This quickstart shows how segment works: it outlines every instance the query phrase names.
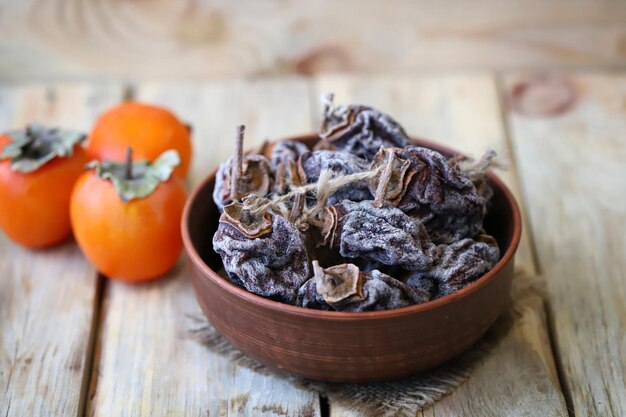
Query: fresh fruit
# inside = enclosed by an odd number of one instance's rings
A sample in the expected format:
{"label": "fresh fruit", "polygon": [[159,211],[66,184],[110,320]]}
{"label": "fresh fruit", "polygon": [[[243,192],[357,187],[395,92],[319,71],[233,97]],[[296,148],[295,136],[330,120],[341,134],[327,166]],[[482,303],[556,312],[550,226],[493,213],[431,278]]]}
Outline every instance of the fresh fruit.
{"label": "fresh fruit", "polygon": [[132,147],[136,158],[152,161],[168,149],[176,150],[181,158],[181,163],[174,172],[184,178],[188,170],[192,154],[192,149],[190,135],[190,128],[184,124],[169,110],[156,106],[134,102],[127,102],[114,107],[102,114],[96,122],[89,136],[87,144],[87,150],[90,156],[101,161],[108,160],[123,160],[127,148]]}
{"label": "fresh fruit", "polygon": [[180,222],[186,197],[183,180],[172,173],[181,160],[176,151],[171,150],[162,154],[152,163],[145,161],[132,162],[132,152],[128,153],[126,163],[106,161],[102,163],[95,161],[89,164],[91,170],[84,173],[77,182],[72,195],[70,209],[72,225],[76,239],[83,253],[98,270],[110,278],[128,281],[142,281],[157,278],[169,270],[177,261],[182,245]]}
{"label": "fresh fruit", "polygon": [[11,240],[30,248],[42,248],[64,240],[71,232],[69,209],[70,195],[75,182],[83,172],[88,157],[79,142],[85,140],[85,135],[77,132],[45,127],[41,125],[33,124],[22,130],[0,135],[0,226]]}

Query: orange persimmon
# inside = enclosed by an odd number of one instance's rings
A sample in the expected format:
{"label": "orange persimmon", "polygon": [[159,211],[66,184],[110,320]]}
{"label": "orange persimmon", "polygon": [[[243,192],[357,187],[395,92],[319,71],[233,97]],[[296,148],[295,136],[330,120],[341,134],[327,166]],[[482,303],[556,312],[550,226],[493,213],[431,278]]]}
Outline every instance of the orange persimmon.
{"label": "orange persimmon", "polygon": [[180,161],[175,151],[168,151],[151,164],[145,161],[131,163],[129,157],[126,164],[106,162],[101,164],[95,161],[89,164],[96,170],[85,172],[77,181],[71,198],[70,213],[75,237],[83,253],[96,268],[109,278],[135,282],[154,279],[168,271],[178,259],[182,246],[180,222],[186,198],[186,192],[183,181],[180,177],[171,174],[175,167]]}
{"label": "orange persimmon", "polygon": [[152,161],[167,150],[172,149],[177,151],[181,159],[181,164],[174,172],[184,178],[188,170],[192,154],[192,148],[190,134],[190,128],[184,124],[169,110],[157,106],[134,102],[128,102],[116,106],[103,113],[96,121],[87,141],[87,151],[92,158],[100,160],[123,160],[127,148],[132,147],[136,158]]}
{"label": "orange persimmon", "polygon": [[[45,247],[62,241],[71,234],[69,210],[70,195],[75,182],[84,171],[88,156],[79,144],[85,137],[81,133],[47,128],[40,125],[32,125],[23,130],[0,136],[0,226],[9,238],[19,244],[33,249]],[[55,142],[55,147],[50,146],[51,142]]]}

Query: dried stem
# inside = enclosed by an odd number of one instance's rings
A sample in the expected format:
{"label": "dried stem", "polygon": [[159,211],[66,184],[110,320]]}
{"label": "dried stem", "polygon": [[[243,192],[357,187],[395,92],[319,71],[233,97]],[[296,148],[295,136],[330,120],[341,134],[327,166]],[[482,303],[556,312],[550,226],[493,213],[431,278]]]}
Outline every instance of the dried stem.
{"label": "dried stem", "polygon": [[493,168],[504,168],[497,159],[497,154],[493,149],[488,149],[482,157],[478,160],[458,159],[460,160],[454,162],[460,171],[464,173],[473,181],[483,178],[488,171]]}
{"label": "dried stem", "polygon": [[326,131],[327,126],[327,122],[328,116],[333,108],[334,94],[332,93],[329,93],[322,95],[321,100],[323,107],[322,120],[320,130],[322,132]]}
{"label": "dried stem", "polygon": [[29,147],[30,149],[30,153],[34,156],[38,156],[44,150],[46,141],[52,141],[48,137],[44,138],[44,136],[48,136],[46,131],[40,131],[36,132],[31,125],[27,125],[26,130],[26,134],[27,138],[31,139],[32,141]]}
{"label": "dried stem", "polygon": [[291,211],[289,215],[289,221],[293,223],[301,216],[304,208],[305,199],[305,195],[301,193],[299,193],[295,195],[294,202]]}
{"label": "dried stem", "polygon": [[322,96],[323,110],[323,114],[325,115],[329,113],[333,106],[334,97],[334,93],[327,93]]}
{"label": "dried stem", "polygon": [[236,134],[235,149],[233,161],[231,166],[230,187],[230,196],[232,200],[237,199],[239,195],[238,188],[239,181],[242,174],[243,156],[243,145],[245,126],[243,125],[238,125],[236,128]]}
{"label": "dried stem", "polygon": [[387,163],[383,172],[379,180],[375,195],[374,203],[373,203],[376,208],[382,206],[386,193],[386,189],[391,177],[393,170],[393,165],[394,153],[390,152],[388,156]]}
{"label": "dried stem", "polygon": [[133,157],[133,151],[132,147],[128,146],[126,153],[125,166],[125,179],[129,181],[133,179],[133,165],[132,161]]}
{"label": "dried stem", "polygon": [[[380,167],[375,169],[368,171],[345,175],[331,179],[326,182],[322,191],[326,194],[330,195],[339,189],[349,184],[363,180],[367,180],[376,177],[383,169]],[[305,194],[308,192],[315,192],[316,196],[320,194],[321,186],[319,180],[318,183],[308,184],[303,186],[295,187],[293,191],[268,202],[253,209],[253,212],[263,211],[276,206],[285,201],[292,199],[298,194]],[[320,179],[325,178],[324,171],[320,175]]]}
{"label": "dried stem", "polygon": [[312,265],[315,277],[319,276],[323,276],[323,269],[320,265],[318,261],[319,260],[312,260]]}
{"label": "dried stem", "polygon": [[317,184],[316,197],[317,201],[315,206],[309,215],[309,216],[313,217],[322,210],[330,196],[335,190],[331,187],[329,187],[329,182],[331,181],[333,173],[331,170],[325,170],[320,173]]}
{"label": "dried stem", "polygon": [[281,163],[279,163],[276,169],[276,173],[275,178],[276,187],[282,192],[284,190],[286,174],[285,173],[285,165],[282,161]]}

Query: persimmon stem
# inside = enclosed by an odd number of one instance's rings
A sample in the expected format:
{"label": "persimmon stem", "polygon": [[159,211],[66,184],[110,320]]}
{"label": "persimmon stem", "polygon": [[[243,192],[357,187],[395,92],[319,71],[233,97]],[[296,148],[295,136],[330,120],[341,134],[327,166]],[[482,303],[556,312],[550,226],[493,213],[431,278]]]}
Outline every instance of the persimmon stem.
{"label": "persimmon stem", "polygon": [[132,147],[128,146],[126,154],[125,169],[126,167],[125,175],[125,179],[128,180],[132,180],[133,178],[133,167],[132,162],[133,152]]}
{"label": "persimmon stem", "polygon": [[289,221],[293,223],[302,215],[304,207],[305,199],[305,194],[301,193],[297,193],[295,196],[292,208],[289,217]]}
{"label": "persimmon stem", "polygon": [[42,137],[48,132],[44,131],[35,132],[31,125],[27,125],[26,130],[26,136],[32,140],[30,147],[30,154],[34,157],[38,157],[41,153],[45,145],[46,140]]}
{"label": "persimmon stem", "polygon": [[322,95],[321,99],[323,107],[322,114],[322,120],[320,128],[320,131],[323,132],[327,130],[328,117],[333,107],[334,95],[333,93],[330,93]]}
{"label": "persimmon stem", "polygon": [[238,199],[238,187],[240,176],[242,175],[243,153],[243,145],[245,126],[243,125],[238,125],[236,128],[236,134],[235,149],[233,161],[231,166],[230,189],[230,195],[232,200]]}
{"label": "persimmon stem", "polygon": [[390,151],[385,168],[379,179],[379,182],[376,190],[374,204],[375,207],[381,207],[383,203],[386,193],[386,189],[391,177],[393,170],[393,166],[394,152]]}

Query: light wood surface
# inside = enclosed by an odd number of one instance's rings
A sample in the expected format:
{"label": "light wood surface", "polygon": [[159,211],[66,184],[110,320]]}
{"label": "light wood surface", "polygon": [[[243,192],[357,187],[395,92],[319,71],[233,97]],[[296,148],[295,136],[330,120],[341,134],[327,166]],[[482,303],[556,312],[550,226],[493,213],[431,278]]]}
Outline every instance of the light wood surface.
{"label": "light wood surface", "polygon": [[[547,279],[548,298],[556,347],[568,393],[577,416],[618,416],[626,413],[626,226],[626,76],[622,74],[581,74],[554,77],[549,83],[533,75],[515,74],[505,77],[504,93],[517,97],[515,101],[525,103],[526,115],[513,110],[508,111],[511,133],[515,145],[522,183],[529,202],[528,211],[534,234],[540,269]],[[571,89],[573,100],[564,112],[550,115],[548,110],[558,108],[555,97],[569,97],[558,90]],[[525,85],[525,96],[511,94]]]}
{"label": "light wood surface", "polygon": [[[94,395],[88,406],[88,416],[168,416],[173,415],[320,416],[318,394],[294,388],[284,380],[262,375],[234,365],[203,347],[191,337],[191,330],[198,326],[189,317],[203,317],[195,300],[189,279],[190,269],[182,259],[177,268],[166,278],[154,284],[135,286],[109,281],[102,313],[103,322],[94,364],[97,370],[91,388]],[[237,82],[195,85],[139,85],[135,96],[141,100],[167,105],[193,126],[194,157],[191,173],[191,186],[195,186],[233,152],[236,124],[246,124],[245,146],[250,147],[260,143],[263,138],[311,131],[308,87],[304,81],[295,79],[278,82]]]}
{"label": "light wood surface", "polygon": [[313,1],[307,2],[288,0],[222,2],[207,0],[183,2],[172,0],[131,2],[109,1],[49,0],[0,1],[0,76],[9,79],[56,78],[106,76],[140,78],[164,78],[280,75],[290,73],[308,74],[329,71],[406,71],[459,68],[505,69],[586,66],[623,67],[626,62],[626,8],[620,1],[542,0],[481,0],[470,2],[423,0],[391,0],[383,2],[372,0]]}
{"label": "light wood surface", "polygon": [[[498,173],[512,189],[521,202],[511,151],[505,134],[495,78],[488,75],[451,75],[447,76],[395,77],[386,76],[370,77],[338,76],[318,77],[316,84],[316,93],[334,92],[336,104],[354,102],[371,105],[393,115],[410,134],[428,138],[448,145],[478,158],[488,147],[496,150],[509,170]],[[551,352],[542,300],[537,296],[522,301],[518,308],[524,313],[514,324],[508,324],[511,328],[507,335],[473,373],[470,380],[429,410],[424,410],[425,415],[447,416],[466,415],[531,415],[554,416],[567,414]],[[535,271],[528,229],[525,229],[515,262],[531,274]],[[331,404],[332,416],[353,416],[350,411]],[[488,398],[499,398],[489,402]]]}
{"label": "light wood surface", "polygon": [[[0,416],[73,416],[82,414],[85,380],[91,365],[91,341],[94,330],[92,324],[98,301],[98,282],[96,272],[84,259],[73,242],[69,241],[55,248],[35,251],[25,249],[9,241],[4,234],[0,232]],[[100,110],[121,98],[121,89],[106,85],[96,86],[79,84],[70,86],[52,87],[42,85],[14,88],[0,87],[0,131],[22,127],[29,122],[36,121],[78,129],[87,129]]]}

